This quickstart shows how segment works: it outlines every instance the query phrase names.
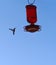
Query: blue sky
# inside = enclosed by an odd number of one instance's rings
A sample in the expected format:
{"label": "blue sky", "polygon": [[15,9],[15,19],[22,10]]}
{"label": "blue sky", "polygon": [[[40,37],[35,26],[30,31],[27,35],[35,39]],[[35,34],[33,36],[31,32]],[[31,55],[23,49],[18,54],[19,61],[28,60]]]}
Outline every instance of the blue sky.
{"label": "blue sky", "polygon": [[[25,7],[28,3],[27,0],[19,0],[21,1],[17,0],[0,0],[0,65],[56,65],[56,0],[36,0],[34,4],[37,6],[37,11],[38,21],[39,22],[35,23],[41,25],[42,29],[41,27],[42,30],[39,32],[33,33],[25,32],[24,30],[24,26],[28,25],[29,24],[26,19],[26,11]],[[13,28],[16,27],[16,34],[13,36],[11,31],[9,31],[9,28]],[[31,0],[32,3],[33,0]]]}

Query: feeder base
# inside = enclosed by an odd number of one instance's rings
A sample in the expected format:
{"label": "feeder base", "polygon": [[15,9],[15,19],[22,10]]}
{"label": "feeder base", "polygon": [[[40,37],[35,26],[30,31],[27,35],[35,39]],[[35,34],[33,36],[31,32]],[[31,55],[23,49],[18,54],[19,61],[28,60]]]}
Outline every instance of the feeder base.
{"label": "feeder base", "polygon": [[40,25],[27,25],[26,27],[25,25],[25,30],[28,32],[35,32],[40,30]]}

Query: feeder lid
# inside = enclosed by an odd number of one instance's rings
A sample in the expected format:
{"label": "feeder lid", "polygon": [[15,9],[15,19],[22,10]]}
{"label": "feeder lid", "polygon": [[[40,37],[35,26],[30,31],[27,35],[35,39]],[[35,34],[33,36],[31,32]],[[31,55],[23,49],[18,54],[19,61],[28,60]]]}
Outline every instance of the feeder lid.
{"label": "feeder lid", "polygon": [[31,7],[38,8],[36,6],[31,4],[32,5],[26,5],[26,8],[33,8]]}

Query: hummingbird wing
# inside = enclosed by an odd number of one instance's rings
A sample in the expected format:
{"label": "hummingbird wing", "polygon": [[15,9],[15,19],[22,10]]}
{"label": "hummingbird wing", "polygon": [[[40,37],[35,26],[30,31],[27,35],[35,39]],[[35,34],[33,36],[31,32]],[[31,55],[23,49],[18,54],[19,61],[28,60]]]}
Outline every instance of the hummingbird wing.
{"label": "hummingbird wing", "polygon": [[9,30],[13,31],[14,30],[9,28]]}

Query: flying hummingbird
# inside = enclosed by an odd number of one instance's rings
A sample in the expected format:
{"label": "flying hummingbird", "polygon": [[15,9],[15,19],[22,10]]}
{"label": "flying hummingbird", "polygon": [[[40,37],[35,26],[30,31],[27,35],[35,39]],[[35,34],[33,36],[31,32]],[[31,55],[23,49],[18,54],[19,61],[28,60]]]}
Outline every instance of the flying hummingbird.
{"label": "flying hummingbird", "polygon": [[9,30],[10,30],[14,33],[12,34],[15,35],[15,30],[16,28],[11,29],[10,27]]}

